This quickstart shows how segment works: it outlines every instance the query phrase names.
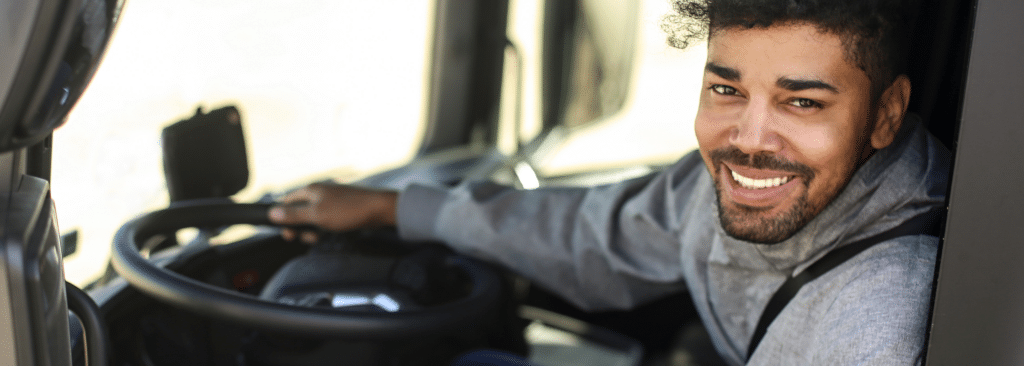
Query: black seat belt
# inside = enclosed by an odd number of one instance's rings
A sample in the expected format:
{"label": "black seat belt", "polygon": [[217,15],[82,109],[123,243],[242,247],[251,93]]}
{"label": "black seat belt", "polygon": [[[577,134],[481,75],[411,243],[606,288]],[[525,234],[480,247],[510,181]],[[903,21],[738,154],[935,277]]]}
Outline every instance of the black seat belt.
{"label": "black seat belt", "polygon": [[765,334],[768,327],[796,294],[802,286],[874,245],[891,239],[903,236],[925,234],[939,237],[941,233],[940,228],[944,222],[944,211],[938,212],[933,210],[917,216],[885,232],[841,247],[830,252],[808,267],[795,277],[789,277],[770,299],[760,318],[748,348],[747,359],[748,361],[758,346]]}

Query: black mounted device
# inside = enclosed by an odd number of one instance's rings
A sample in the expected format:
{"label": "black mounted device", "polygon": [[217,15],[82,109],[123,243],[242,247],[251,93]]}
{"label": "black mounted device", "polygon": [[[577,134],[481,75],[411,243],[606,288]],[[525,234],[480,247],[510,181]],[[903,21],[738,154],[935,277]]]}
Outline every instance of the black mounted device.
{"label": "black mounted device", "polygon": [[162,136],[164,171],[171,202],[213,198],[225,198],[235,194],[246,186],[249,178],[249,171],[244,137],[240,113],[235,106],[227,106],[205,113],[199,108],[193,117],[175,123],[163,129]]}

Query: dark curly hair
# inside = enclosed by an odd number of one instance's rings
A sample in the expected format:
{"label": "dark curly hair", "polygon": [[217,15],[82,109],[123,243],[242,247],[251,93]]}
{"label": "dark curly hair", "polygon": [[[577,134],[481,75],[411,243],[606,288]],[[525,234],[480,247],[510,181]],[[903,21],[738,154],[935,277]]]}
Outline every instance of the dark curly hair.
{"label": "dark curly hair", "polygon": [[673,47],[686,48],[696,42],[705,40],[716,32],[732,28],[749,29],[801,23],[812,24],[824,33],[836,35],[843,40],[848,60],[865,72],[871,81],[872,100],[876,100],[898,75],[905,73],[909,34],[910,19],[908,10],[911,6],[910,1],[892,0],[671,0],[675,12],[664,17],[661,28],[668,34],[668,42]]}

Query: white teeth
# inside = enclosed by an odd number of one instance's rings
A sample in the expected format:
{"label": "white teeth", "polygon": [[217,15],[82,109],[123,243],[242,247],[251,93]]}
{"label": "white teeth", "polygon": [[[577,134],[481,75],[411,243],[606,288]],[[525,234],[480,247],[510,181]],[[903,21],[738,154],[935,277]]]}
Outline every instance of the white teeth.
{"label": "white teeth", "polygon": [[752,189],[761,189],[775,187],[779,186],[788,182],[789,176],[765,179],[755,179],[742,176],[732,170],[732,176],[736,182],[745,188]]}

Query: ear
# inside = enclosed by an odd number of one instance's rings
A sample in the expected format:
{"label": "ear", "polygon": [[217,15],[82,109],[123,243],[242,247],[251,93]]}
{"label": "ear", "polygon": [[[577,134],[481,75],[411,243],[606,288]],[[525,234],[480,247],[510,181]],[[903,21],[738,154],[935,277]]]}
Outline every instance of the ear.
{"label": "ear", "polygon": [[882,94],[879,100],[878,105],[877,113],[870,140],[871,144],[874,149],[881,149],[891,144],[900,128],[908,106],[911,90],[911,84],[909,79],[904,75],[900,75]]}

